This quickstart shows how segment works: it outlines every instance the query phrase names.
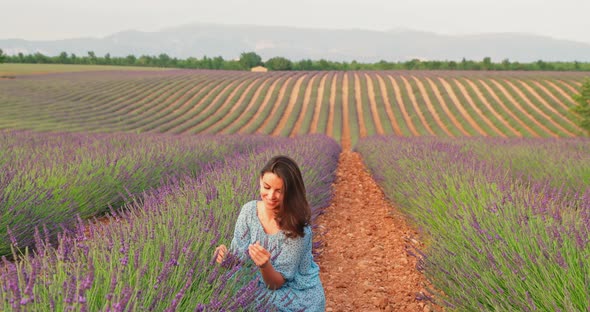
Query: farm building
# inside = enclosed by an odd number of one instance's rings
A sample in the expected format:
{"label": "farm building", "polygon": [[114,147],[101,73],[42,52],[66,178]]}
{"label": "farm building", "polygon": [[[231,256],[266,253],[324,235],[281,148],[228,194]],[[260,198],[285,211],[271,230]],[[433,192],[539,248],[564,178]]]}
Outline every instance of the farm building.
{"label": "farm building", "polygon": [[268,69],[262,66],[256,66],[251,68],[251,72],[267,72],[268,70]]}

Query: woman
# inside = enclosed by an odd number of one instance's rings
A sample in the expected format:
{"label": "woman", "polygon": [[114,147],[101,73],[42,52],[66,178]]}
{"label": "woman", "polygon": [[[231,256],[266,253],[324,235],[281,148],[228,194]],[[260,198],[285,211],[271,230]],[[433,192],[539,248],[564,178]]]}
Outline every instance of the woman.
{"label": "woman", "polygon": [[[300,169],[294,160],[285,156],[275,156],[266,163],[260,174],[260,201],[253,200],[243,206],[238,217],[230,248],[232,252],[238,255],[246,255],[258,266],[261,277],[260,286],[279,311],[324,311],[325,307],[324,291],[319,276],[319,266],[313,261],[312,248],[312,232],[310,224],[311,212],[306,196],[306,192]],[[228,251],[224,244],[215,249],[217,255],[216,262],[221,263]]]}

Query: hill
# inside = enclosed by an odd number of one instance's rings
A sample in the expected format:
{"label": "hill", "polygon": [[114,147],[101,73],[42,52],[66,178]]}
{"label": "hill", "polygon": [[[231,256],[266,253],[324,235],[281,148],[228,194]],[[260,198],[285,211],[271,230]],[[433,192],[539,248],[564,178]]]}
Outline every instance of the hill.
{"label": "hill", "polygon": [[80,55],[87,55],[88,51],[93,51],[98,55],[109,53],[113,56],[142,55],[157,55],[165,53],[173,57],[181,58],[209,56],[221,56],[226,59],[236,59],[242,52],[255,51],[265,59],[280,55],[292,60],[311,59],[318,60],[376,62],[381,60],[394,61],[404,61],[416,58],[430,60],[479,60],[489,56],[495,61],[506,59],[519,62],[550,61],[590,61],[590,44],[534,35],[514,33],[478,34],[461,36],[452,36],[409,30],[373,31],[356,29],[336,30],[281,27],[236,25],[193,24],[154,32],[124,31],[101,38],[80,38],[50,41],[30,41],[19,39],[0,39],[0,47],[8,54],[32,54],[38,52],[51,56],[56,55],[63,51]]}

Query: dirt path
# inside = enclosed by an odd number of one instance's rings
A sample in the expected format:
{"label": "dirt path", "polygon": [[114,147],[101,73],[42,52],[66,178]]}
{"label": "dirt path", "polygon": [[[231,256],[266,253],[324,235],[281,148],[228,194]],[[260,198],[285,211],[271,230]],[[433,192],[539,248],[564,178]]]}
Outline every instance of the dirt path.
{"label": "dirt path", "polygon": [[384,195],[366,169],[359,154],[351,151],[345,147],[344,151],[340,156],[332,203],[318,220],[319,225],[327,231],[322,237],[325,245],[319,258],[320,276],[325,289],[327,305],[325,311],[430,311],[430,307],[424,302],[416,300],[416,293],[425,292],[426,279],[416,268],[416,258],[407,254],[406,248],[410,246],[422,247],[417,240],[417,232],[410,227],[401,215],[384,199]]}

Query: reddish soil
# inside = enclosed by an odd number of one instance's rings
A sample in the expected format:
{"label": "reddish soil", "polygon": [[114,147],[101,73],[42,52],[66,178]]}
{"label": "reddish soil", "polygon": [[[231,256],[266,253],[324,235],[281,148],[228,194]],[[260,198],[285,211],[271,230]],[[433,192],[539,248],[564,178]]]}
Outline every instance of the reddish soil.
{"label": "reddish soil", "polygon": [[367,171],[359,154],[346,149],[340,156],[332,203],[318,221],[321,230],[326,230],[325,234],[318,233],[325,244],[319,257],[320,275],[325,290],[327,303],[326,311],[431,311],[429,303],[417,300],[416,295],[421,292],[425,292],[426,279],[416,268],[417,259],[406,252],[407,248],[423,247],[418,238],[418,233],[407,222],[398,210],[387,201],[382,191]]}

